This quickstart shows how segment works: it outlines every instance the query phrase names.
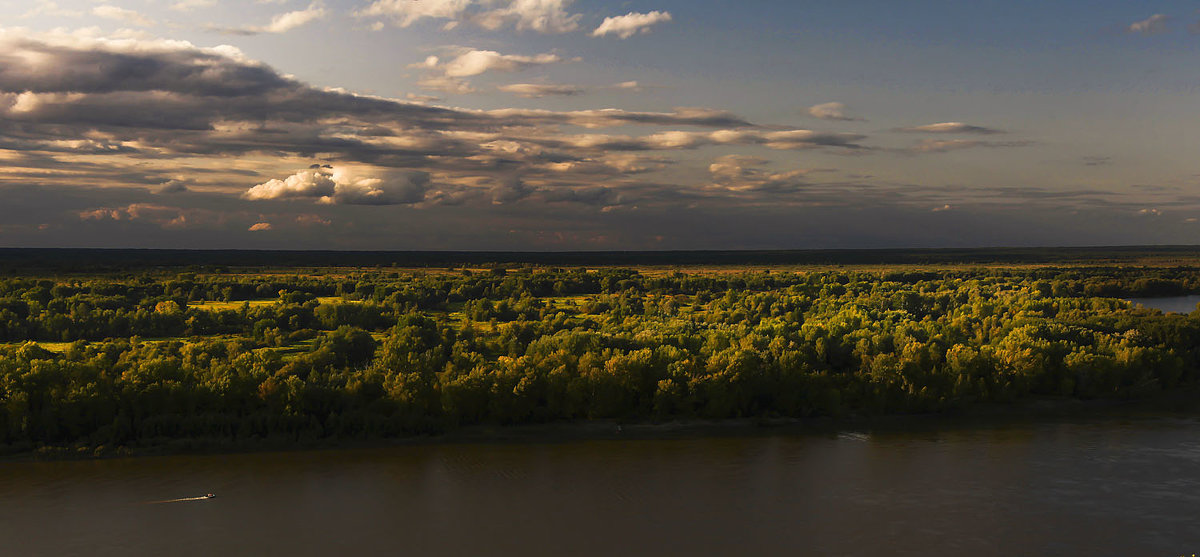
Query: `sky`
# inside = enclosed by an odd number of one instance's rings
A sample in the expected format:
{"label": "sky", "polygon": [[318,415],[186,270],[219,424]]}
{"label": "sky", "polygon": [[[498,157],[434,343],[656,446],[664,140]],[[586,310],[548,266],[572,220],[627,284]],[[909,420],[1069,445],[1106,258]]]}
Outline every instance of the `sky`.
{"label": "sky", "polygon": [[648,250],[1200,244],[1200,11],[1194,2],[857,0],[844,2],[742,0],[0,0],[0,247],[83,247],[407,250]]}

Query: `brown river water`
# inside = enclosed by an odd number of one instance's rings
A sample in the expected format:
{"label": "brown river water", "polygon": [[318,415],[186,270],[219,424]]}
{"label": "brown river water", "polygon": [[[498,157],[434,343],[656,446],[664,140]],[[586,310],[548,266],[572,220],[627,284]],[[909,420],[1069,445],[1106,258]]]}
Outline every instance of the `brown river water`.
{"label": "brown river water", "polygon": [[1200,551],[1200,420],[1189,418],[1110,418],[962,426],[944,424],[873,431],[806,433],[771,431],[740,436],[456,444],[423,444],[371,449],[44,462],[0,461],[0,556],[194,556],[421,555],[471,556],[710,555],[917,555],[923,556],[1114,555],[1178,556]]}

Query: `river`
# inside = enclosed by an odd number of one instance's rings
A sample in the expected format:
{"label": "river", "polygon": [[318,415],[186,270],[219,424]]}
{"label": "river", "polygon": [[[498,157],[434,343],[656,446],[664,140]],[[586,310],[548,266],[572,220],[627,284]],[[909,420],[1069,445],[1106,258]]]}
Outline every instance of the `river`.
{"label": "river", "polygon": [[1200,295],[1189,295],[1185,296],[1155,297],[1132,298],[1127,299],[1136,306],[1139,305],[1148,308],[1157,309],[1166,313],[1175,313],[1188,314],[1195,310],[1198,303],[1200,303]]}
{"label": "river", "polygon": [[[1200,545],[1200,419],[1111,417],[1034,423],[931,425],[834,433],[772,432],[738,436],[489,444],[422,444],[370,449],[43,462],[0,461],[0,553],[14,556],[127,555],[238,556],[364,555],[529,556],[648,555],[918,555],[922,556],[1059,555],[1191,555]],[[159,503],[211,493],[217,498]]]}

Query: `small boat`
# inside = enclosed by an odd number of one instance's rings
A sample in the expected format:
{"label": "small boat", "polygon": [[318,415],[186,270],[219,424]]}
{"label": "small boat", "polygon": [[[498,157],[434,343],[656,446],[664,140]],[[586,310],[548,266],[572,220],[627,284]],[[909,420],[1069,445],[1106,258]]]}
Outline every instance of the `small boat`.
{"label": "small boat", "polygon": [[203,497],[208,499],[215,498],[216,496],[216,495],[212,493],[208,493]]}

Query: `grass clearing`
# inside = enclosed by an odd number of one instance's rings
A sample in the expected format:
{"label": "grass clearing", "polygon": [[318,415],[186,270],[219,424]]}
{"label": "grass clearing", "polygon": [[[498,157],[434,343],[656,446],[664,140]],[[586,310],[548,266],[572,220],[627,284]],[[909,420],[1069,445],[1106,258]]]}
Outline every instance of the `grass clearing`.
{"label": "grass clearing", "polygon": [[[246,300],[224,301],[201,301],[189,302],[188,307],[208,311],[236,311],[241,309],[243,305],[247,305],[252,308],[257,307],[269,306],[282,303],[277,297],[270,299]],[[355,304],[364,303],[364,300],[348,300],[338,296],[315,297],[318,304],[327,304],[338,303]]]}
{"label": "grass clearing", "polygon": [[224,311],[231,310],[235,311],[239,310],[245,305],[252,307],[270,306],[279,303],[279,299],[268,299],[266,300],[248,300],[226,301],[205,301],[189,302],[188,307],[198,309],[209,311]]}

